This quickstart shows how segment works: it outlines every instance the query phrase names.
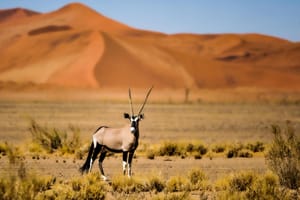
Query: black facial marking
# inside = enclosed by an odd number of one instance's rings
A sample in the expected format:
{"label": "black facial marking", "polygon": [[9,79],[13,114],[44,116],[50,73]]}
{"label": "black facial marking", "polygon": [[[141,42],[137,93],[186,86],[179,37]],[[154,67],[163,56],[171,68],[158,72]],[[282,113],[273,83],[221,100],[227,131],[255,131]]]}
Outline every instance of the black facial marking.
{"label": "black facial marking", "polygon": [[124,118],[126,119],[130,119],[130,115],[128,113],[124,113]]}

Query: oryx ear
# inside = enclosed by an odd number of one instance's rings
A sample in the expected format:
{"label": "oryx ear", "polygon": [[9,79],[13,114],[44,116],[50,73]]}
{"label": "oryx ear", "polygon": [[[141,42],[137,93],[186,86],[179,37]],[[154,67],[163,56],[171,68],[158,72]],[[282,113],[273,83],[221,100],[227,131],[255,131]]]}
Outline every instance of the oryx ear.
{"label": "oryx ear", "polygon": [[130,115],[128,113],[124,113],[124,118],[126,119],[130,119]]}
{"label": "oryx ear", "polygon": [[144,119],[144,114],[140,114],[139,116],[140,120]]}

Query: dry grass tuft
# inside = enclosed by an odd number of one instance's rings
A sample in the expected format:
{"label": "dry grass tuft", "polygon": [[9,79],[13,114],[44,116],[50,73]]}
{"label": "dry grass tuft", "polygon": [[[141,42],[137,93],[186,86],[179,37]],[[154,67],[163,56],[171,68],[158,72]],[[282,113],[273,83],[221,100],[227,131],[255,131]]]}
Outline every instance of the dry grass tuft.
{"label": "dry grass tuft", "polygon": [[79,128],[72,125],[69,125],[69,130],[68,128],[69,133],[65,130],[63,130],[55,128],[50,128],[46,126],[39,125],[35,120],[31,119],[30,124],[29,130],[32,136],[32,138],[33,144],[31,144],[29,149],[32,153],[33,152],[37,153],[45,151],[49,153],[60,152],[58,153],[65,154],[75,154],[79,151],[81,146],[80,135],[80,130]]}
{"label": "dry grass tuft", "polygon": [[273,172],[277,174],[282,185],[288,188],[296,190],[300,187],[300,138],[296,135],[295,130],[291,124],[288,121],[286,125],[283,129],[276,125],[272,125],[272,130],[274,137],[273,142],[266,156],[267,163]]}
{"label": "dry grass tuft", "polygon": [[258,174],[251,171],[240,172],[229,176],[222,179],[218,180],[215,186],[217,193],[218,199],[249,199],[280,199],[284,200],[291,199],[292,193],[280,187],[279,181],[277,176],[269,172],[265,174]]}

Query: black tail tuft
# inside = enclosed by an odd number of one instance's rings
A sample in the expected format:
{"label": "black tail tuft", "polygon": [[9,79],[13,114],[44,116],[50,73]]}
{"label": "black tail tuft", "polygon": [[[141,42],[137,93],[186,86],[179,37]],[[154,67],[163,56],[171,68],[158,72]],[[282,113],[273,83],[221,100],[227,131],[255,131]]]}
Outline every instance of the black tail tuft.
{"label": "black tail tuft", "polygon": [[94,149],[94,145],[92,141],[87,158],[85,162],[81,168],[79,170],[82,174],[87,173],[89,172],[90,166],[90,162]]}

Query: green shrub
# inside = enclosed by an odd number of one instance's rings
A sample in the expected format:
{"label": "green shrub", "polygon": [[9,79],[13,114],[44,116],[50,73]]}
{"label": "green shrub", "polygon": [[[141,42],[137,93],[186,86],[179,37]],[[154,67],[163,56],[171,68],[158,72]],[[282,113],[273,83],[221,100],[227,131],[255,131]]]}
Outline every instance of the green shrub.
{"label": "green shrub", "polygon": [[212,151],[212,152],[219,153],[223,153],[226,149],[226,145],[222,144],[217,144],[213,146]]}
{"label": "green shrub", "polygon": [[253,172],[242,172],[233,176],[229,181],[229,187],[231,191],[236,191],[238,192],[245,191],[250,188],[254,181],[257,177],[256,176]]}
{"label": "green shrub", "polygon": [[200,143],[201,144],[195,145],[195,151],[200,153],[201,155],[205,155],[207,153],[208,149],[205,145]]}
{"label": "green shrub", "polygon": [[200,152],[196,152],[198,153],[194,154],[194,158],[197,159],[202,159],[202,156]]}
{"label": "green shrub", "polygon": [[241,149],[243,150],[238,151],[238,153],[237,157],[249,158],[253,157],[253,154],[251,153],[252,152],[246,149]]}
{"label": "green shrub", "polygon": [[159,194],[159,195],[153,197],[152,199],[155,200],[186,200],[193,199],[190,196],[189,192],[185,191],[185,192],[169,193],[167,192],[163,194]]}
{"label": "green shrub", "polygon": [[288,121],[283,131],[278,125],[272,125],[272,132],[274,136],[273,142],[269,150],[266,155],[266,160],[268,165],[274,173],[278,175],[280,183],[284,186],[291,189],[298,189],[300,186],[300,139],[296,136],[295,131]]}
{"label": "green shrub", "polygon": [[229,149],[227,153],[227,158],[231,158],[239,156],[238,155],[238,150],[234,148],[233,149]]}
{"label": "green shrub", "polygon": [[189,183],[188,179],[184,178],[180,176],[172,176],[174,177],[169,177],[171,178],[167,181],[166,188],[168,192],[175,192],[190,191],[191,189],[191,185]]}
{"label": "green shrub", "polygon": [[0,146],[0,154],[4,155],[5,156],[6,155],[8,150],[8,146],[7,142],[3,143],[1,141]]}
{"label": "green shrub", "polygon": [[198,190],[203,187],[205,186],[205,182],[207,181],[207,178],[205,174],[201,169],[195,169],[197,168],[190,170],[187,177],[191,184],[192,190]]}
{"label": "green shrub", "polygon": [[1,152],[2,150],[2,155],[3,155],[7,156],[10,164],[15,164],[19,161],[22,156],[22,154],[19,148],[6,142],[1,144],[0,143]]}
{"label": "green shrub", "polygon": [[106,191],[105,184],[101,179],[99,173],[91,173],[87,175],[87,176],[75,178],[71,181],[70,187],[71,187],[70,197],[72,197],[68,199],[98,199],[100,200],[105,199],[105,195]]}
{"label": "green shrub", "polygon": [[279,182],[277,176],[271,173],[259,174],[250,171],[248,172],[240,172],[230,176],[220,181],[220,179],[216,186],[218,199],[231,199],[235,200],[242,199],[249,200],[256,199],[271,200],[275,199],[282,200],[286,200],[291,199],[291,195],[280,188]]}
{"label": "green shrub", "polygon": [[65,153],[74,154],[79,149],[81,145],[80,138],[80,129],[72,125],[69,125],[69,129],[71,132],[72,133],[71,138],[70,137],[69,139],[67,134],[62,135],[64,136],[63,139],[61,152],[64,154]]}
{"label": "green shrub", "polygon": [[61,200],[65,199],[69,200],[78,199],[96,199],[101,200],[105,199],[105,195],[107,191],[105,184],[101,179],[99,175],[99,173],[91,173],[86,176],[78,177],[64,182],[62,181],[52,186],[51,190],[48,190],[42,193],[39,193],[35,199],[61,199]]}
{"label": "green shrub", "polygon": [[164,144],[159,148],[158,152],[159,156],[177,156],[181,155],[181,153],[179,145],[177,143],[169,142],[164,142]]}
{"label": "green shrub", "polygon": [[151,191],[159,192],[163,191],[166,186],[165,181],[163,181],[160,177],[156,176],[151,176],[148,181],[148,189]]}
{"label": "green shrub", "polygon": [[20,177],[20,172],[17,176],[12,174],[4,178],[2,176],[0,179],[0,199],[7,200],[12,200],[10,199],[19,200],[29,200],[34,199],[38,200],[47,199],[97,199],[101,200],[105,199],[105,194],[108,190],[105,188],[105,184],[100,178],[99,173],[95,174],[92,173],[86,176],[75,178],[65,182],[56,182],[56,178],[49,176],[38,176],[34,174],[30,174],[24,173]]}
{"label": "green shrub", "polygon": [[248,149],[255,153],[258,152],[263,152],[265,149],[264,143],[262,142],[256,141],[258,142],[252,143],[248,143],[246,147]]}
{"label": "green shrub", "polygon": [[155,154],[154,150],[148,150],[146,156],[147,158],[153,160],[155,158]]}
{"label": "green shrub", "polygon": [[[29,130],[32,136],[32,140],[34,144],[35,145],[31,145],[31,151],[33,152],[40,151],[36,146],[36,144],[39,145],[45,150],[50,153],[52,153],[58,150],[63,154],[68,153],[72,154],[76,153],[79,149],[81,145],[80,138],[80,129],[72,125],[69,125],[69,130],[72,134],[68,134],[65,130],[60,130],[56,128],[47,128],[49,127],[39,125],[35,120],[31,120]],[[67,136],[71,135],[71,137]]]}
{"label": "green shrub", "polygon": [[8,177],[0,179],[0,193],[1,199],[7,200],[12,199],[20,200],[23,199],[33,199],[39,195],[41,193],[43,193],[51,188],[51,187],[55,182],[55,178],[46,176],[42,177],[31,174],[30,176],[18,177],[19,176],[9,175]]}
{"label": "green shrub", "polygon": [[229,148],[226,154],[227,158],[240,157],[249,158],[253,157],[253,153],[242,144],[236,144],[234,145],[229,147]]}
{"label": "green shrub", "polygon": [[[261,175],[258,177],[256,179],[251,185],[251,186],[248,190],[245,195],[248,198],[246,199],[284,199],[282,195],[281,194],[277,177],[274,174],[268,173],[264,175]],[[280,197],[281,195],[281,198],[276,198],[279,197]]]}
{"label": "green shrub", "polygon": [[40,145],[46,150],[51,153],[55,150],[56,150],[60,147],[62,147],[62,140],[61,138],[64,133],[62,133],[58,130],[54,128],[52,129],[46,128],[48,127],[43,127],[36,122],[35,120],[31,120],[29,130],[32,136],[32,141]]}
{"label": "green shrub", "polygon": [[186,150],[188,153],[192,153],[195,149],[195,145],[191,143],[188,143],[186,146]]}
{"label": "green shrub", "polygon": [[129,178],[126,176],[122,176],[124,175],[120,176],[113,177],[111,184],[113,191],[120,193],[130,194],[131,193],[137,192],[141,192],[149,189],[145,186],[142,181],[135,177]]}

